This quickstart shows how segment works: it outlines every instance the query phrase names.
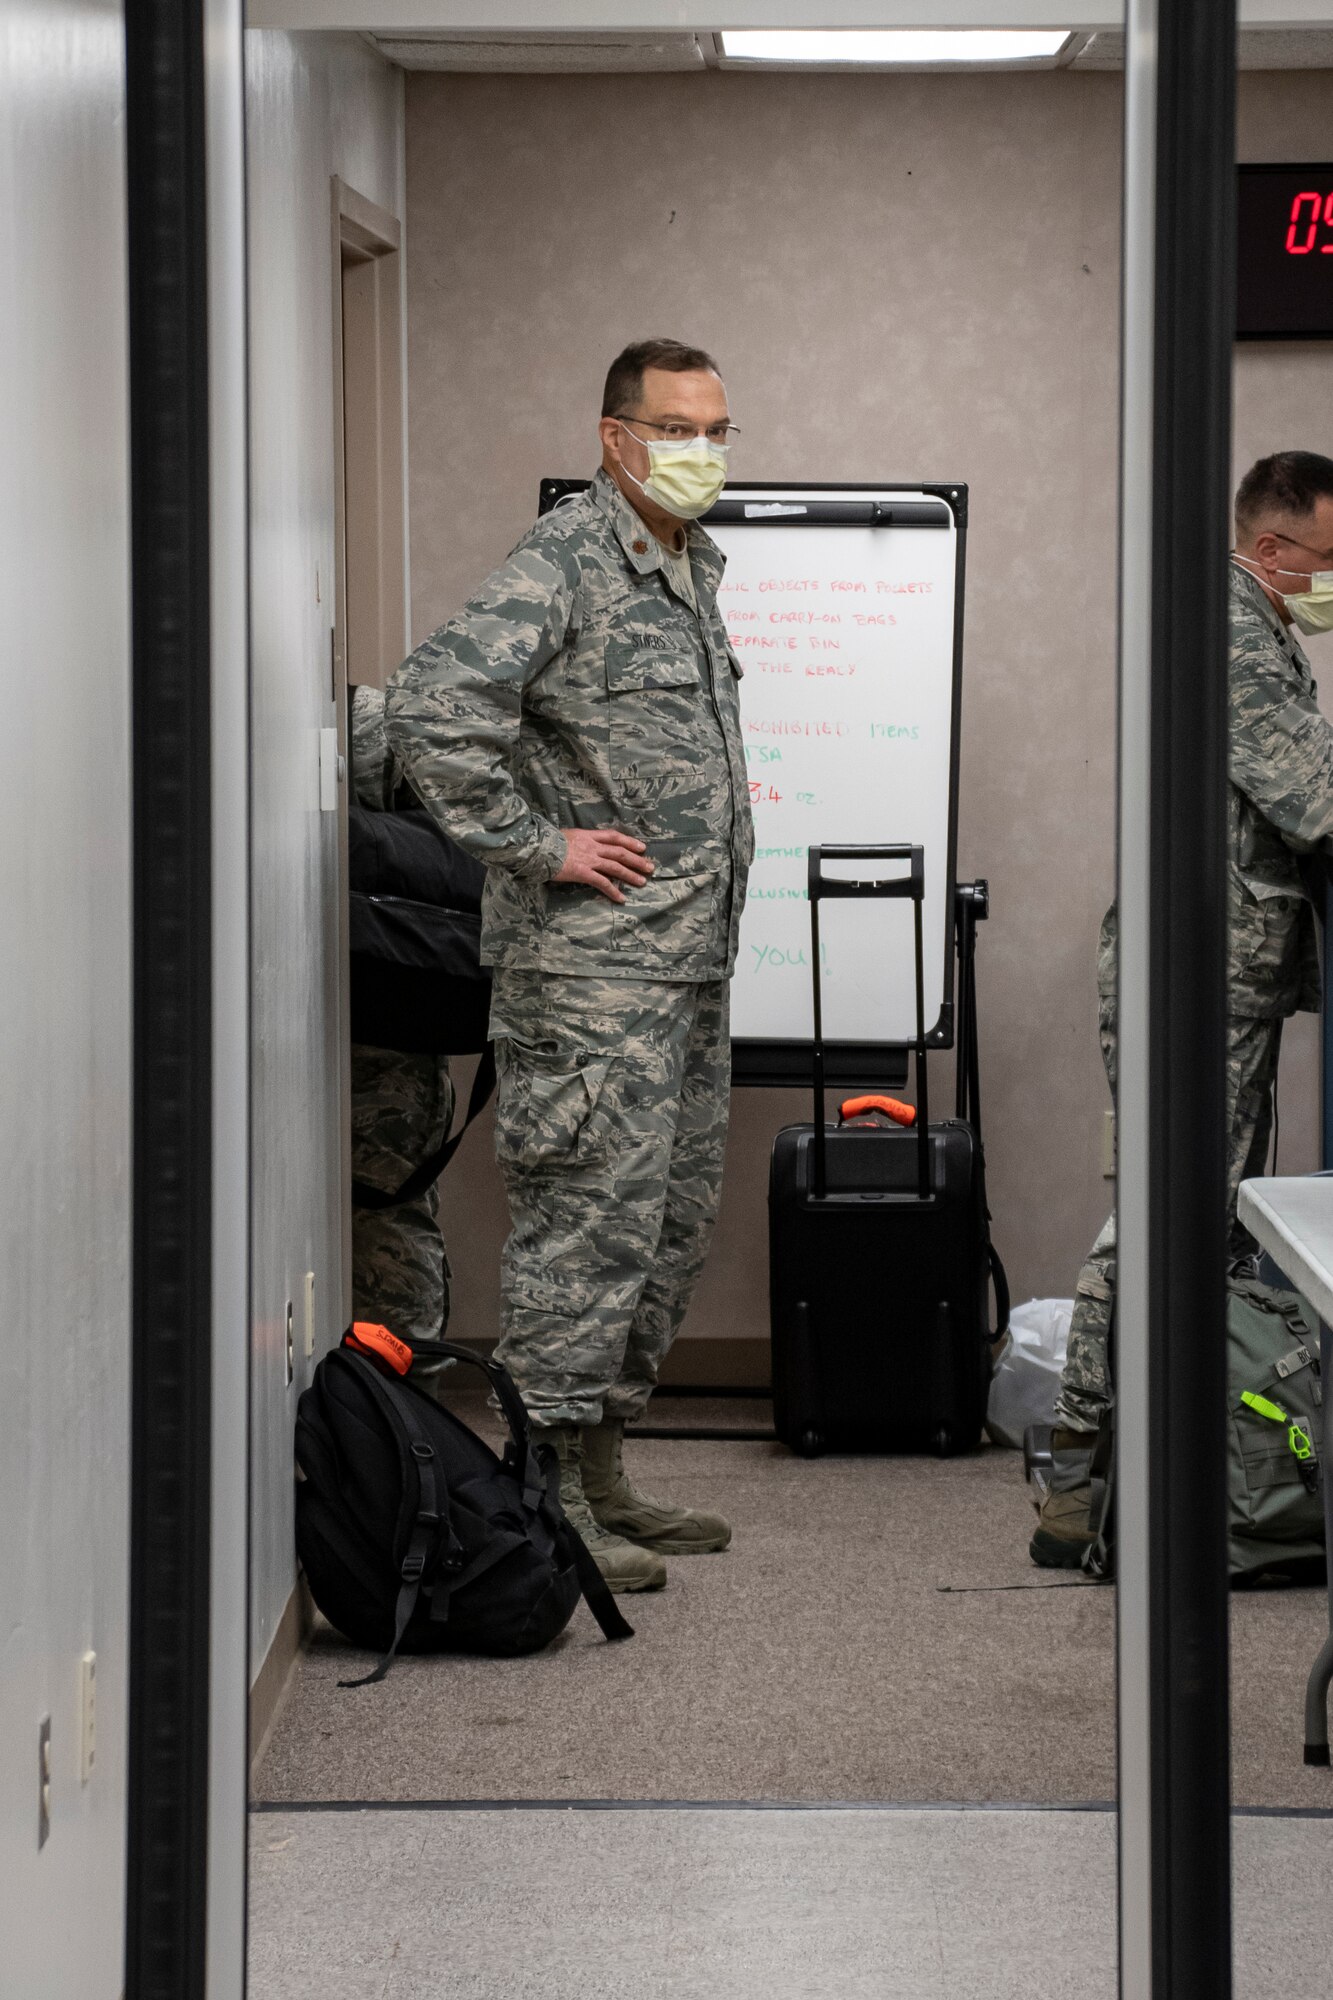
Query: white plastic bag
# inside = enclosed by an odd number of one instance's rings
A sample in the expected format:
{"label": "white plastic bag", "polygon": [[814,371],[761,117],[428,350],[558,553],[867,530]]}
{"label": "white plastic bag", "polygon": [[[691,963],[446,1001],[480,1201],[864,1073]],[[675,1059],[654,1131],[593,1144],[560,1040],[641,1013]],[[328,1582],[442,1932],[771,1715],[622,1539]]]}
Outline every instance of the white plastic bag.
{"label": "white plastic bag", "polygon": [[1007,1342],[995,1367],[989,1395],[986,1429],[994,1444],[1021,1450],[1025,1428],[1033,1423],[1052,1423],[1065,1359],[1073,1299],[1032,1300],[1012,1309]]}

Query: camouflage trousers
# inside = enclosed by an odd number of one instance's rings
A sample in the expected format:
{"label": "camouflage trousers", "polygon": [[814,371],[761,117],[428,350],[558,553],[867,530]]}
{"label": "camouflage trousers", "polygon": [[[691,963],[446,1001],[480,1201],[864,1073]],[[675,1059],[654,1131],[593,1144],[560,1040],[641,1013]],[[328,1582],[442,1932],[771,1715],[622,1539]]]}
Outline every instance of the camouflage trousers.
{"label": "camouflage trousers", "polygon": [[[454,1094],[447,1057],[397,1052],[354,1044],[351,1051],[352,1176],[386,1192],[398,1187],[442,1142],[453,1118]],[[353,1300],[355,1317],[380,1322],[405,1340],[440,1338],[448,1324],[451,1270],[438,1223],[439,1190],[436,1184],[416,1199],[382,1210],[353,1209]]]}
{"label": "camouflage trousers", "polygon": [[645,1408],[704,1263],[719,1201],[730,1092],[729,983],[639,983],[495,968],[491,1019],[498,1069],[496,1145],[513,1224],[502,1257],[502,1334],[497,1348],[537,1425],[634,1418]]}
{"label": "camouflage trousers", "polygon": [[[1228,1254],[1231,1261],[1251,1256],[1257,1247],[1236,1217],[1239,1182],[1264,1172],[1271,1136],[1281,1019],[1230,1015],[1226,1024],[1226,1093]],[[1112,1396],[1109,1349],[1116,1280],[1116,1221],[1114,1211],[1098,1236],[1078,1278],[1066,1360],[1055,1416],[1056,1423],[1078,1431],[1095,1431]],[[1114,1100],[1117,1083],[1117,1027],[1113,994],[1101,991],[1098,1023],[1103,1055]]]}

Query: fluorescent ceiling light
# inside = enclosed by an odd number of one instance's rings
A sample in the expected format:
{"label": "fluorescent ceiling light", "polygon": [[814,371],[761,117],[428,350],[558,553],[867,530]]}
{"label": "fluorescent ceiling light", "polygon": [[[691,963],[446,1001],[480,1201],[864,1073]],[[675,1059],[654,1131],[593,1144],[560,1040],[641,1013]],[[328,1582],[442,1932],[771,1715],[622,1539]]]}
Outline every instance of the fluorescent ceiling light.
{"label": "fluorescent ceiling light", "polygon": [[811,64],[929,64],[1036,60],[1056,56],[1070,36],[1068,30],[965,30],[799,31],[723,31],[721,36],[724,59]]}

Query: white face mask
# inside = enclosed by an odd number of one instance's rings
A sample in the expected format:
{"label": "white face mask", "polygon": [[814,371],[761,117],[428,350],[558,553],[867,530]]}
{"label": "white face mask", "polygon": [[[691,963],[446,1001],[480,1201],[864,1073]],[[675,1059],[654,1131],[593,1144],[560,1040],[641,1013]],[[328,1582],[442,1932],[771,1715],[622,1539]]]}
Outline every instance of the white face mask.
{"label": "white face mask", "polygon": [[640,482],[621,461],[626,476],[653,502],[678,519],[696,520],[710,509],[720,494],[726,479],[728,446],[713,444],[701,435],[677,442],[635,440],[646,444],[650,466],[648,479]]}
{"label": "white face mask", "polygon": [[[1294,593],[1279,592],[1296,626],[1304,635],[1313,636],[1333,630],[1333,569],[1309,574],[1279,569],[1276,573],[1302,577],[1308,586],[1305,590]],[[1245,558],[1235,557],[1237,564],[1262,582],[1255,569]]]}

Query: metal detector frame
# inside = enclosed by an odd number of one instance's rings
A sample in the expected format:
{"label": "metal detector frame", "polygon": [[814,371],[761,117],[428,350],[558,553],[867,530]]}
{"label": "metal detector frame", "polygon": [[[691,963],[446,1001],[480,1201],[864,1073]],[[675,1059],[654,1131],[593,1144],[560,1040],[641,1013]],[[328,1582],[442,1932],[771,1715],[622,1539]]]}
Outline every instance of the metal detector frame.
{"label": "metal detector frame", "polygon": [[[1235,11],[1211,0],[1130,0],[1127,20],[1120,606],[1119,1602],[1120,1990],[1123,2000],[1226,2000],[1232,1989],[1223,1320],[1222,997],[1224,988],[1225,604],[1235,240]],[[206,109],[212,66],[238,106],[242,18],[235,0],[127,0],[134,613],[134,1341],[127,1990],[135,2000],[232,2000],[244,1991],[243,1814],[244,1616],[236,1645],[234,1567],[245,1515],[223,1516],[237,1489],[217,1483],[236,1420],[226,1264],[246,1264],[235,1230],[235,1161],[217,1150],[226,1090],[236,1085],[234,993],[221,987],[216,940],[236,935],[236,883],[219,864],[218,822],[238,845],[235,689],[219,688],[218,517],[234,525],[236,490],[208,337],[235,300],[208,292],[218,273],[209,238],[238,182]]]}

